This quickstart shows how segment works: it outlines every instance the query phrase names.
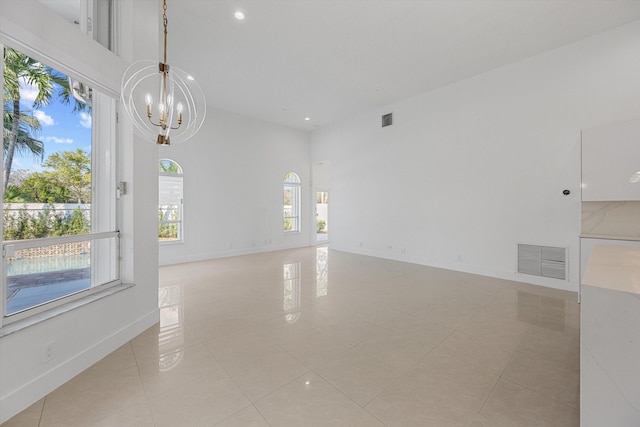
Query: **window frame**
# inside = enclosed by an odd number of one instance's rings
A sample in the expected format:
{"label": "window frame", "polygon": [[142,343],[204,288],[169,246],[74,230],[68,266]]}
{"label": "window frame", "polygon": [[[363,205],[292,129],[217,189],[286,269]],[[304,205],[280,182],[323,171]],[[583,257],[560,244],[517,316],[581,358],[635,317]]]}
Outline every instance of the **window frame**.
{"label": "window frame", "polygon": [[53,2],[46,2],[38,0],[38,2],[55,14],[67,21],[76,25],[80,32],[89,36],[94,40],[109,50],[114,51],[114,0],[82,0],[78,1],[77,17],[69,15],[69,10],[63,6]]}
{"label": "window frame", "polygon": [[[119,216],[118,202],[116,197],[117,167],[117,102],[112,93],[102,90],[104,86],[96,85],[93,90],[91,154],[91,172],[92,176],[91,191],[91,229],[89,233],[65,236],[2,242],[2,249],[0,279],[0,331],[7,326],[28,319],[42,317],[45,313],[82,300],[91,301],[98,294],[122,284],[121,278]],[[98,248],[102,246],[98,239],[116,239],[108,262],[96,262],[99,257],[92,250],[90,287],[8,314],[7,306],[8,286],[7,279],[6,258],[16,249],[84,241],[97,241],[94,245]],[[73,71],[73,67],[63,65],[57,60],[22,43],[10,42],[4,35],[0,33],[0,50],[7,46],[49,66],[71,78],[77,78],[78,74]],[[94,278],[108,271],[112,271],[115,279],[93,285]],[[4,230],[4,224],[0,224],[0,231]],[[3,74],[4,60],[3,67],[0,71],[0,78]],[[103,249],[96,249],[103,254]],[[2,105],[0,112],[4,112]]]}
{"label": "window frame", "polygon": [[[292,171],[284,174],[283,187],[283,234],[296,234],[301,233],[301,181],[299,175]],[[285,205],[284,203],[287,191],[291,191],[291,205]],[[286,229],[285,226],[287,220],[291,220],[292,224],[291,229]],[[286,206],[291,206],[291,214],[287,216],[287,211]]]}

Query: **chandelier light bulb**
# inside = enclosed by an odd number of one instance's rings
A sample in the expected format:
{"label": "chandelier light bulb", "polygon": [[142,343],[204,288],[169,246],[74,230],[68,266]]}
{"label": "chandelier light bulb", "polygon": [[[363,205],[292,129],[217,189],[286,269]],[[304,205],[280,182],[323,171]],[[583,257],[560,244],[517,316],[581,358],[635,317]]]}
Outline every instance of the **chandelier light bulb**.
{"label": "chandelier light bulb", "polygon": [[151,118],[152,116],[152,109],[153,99],[150,93],[147,93],[145,97],[146,106],[146,110],[148,118]]}
{"label": "chandelier light bulb", "polygon": [[177,119],[179,127],[182,123],[183,105],[181,102],[178,102],[176,108],[178,113],[178,117]]}

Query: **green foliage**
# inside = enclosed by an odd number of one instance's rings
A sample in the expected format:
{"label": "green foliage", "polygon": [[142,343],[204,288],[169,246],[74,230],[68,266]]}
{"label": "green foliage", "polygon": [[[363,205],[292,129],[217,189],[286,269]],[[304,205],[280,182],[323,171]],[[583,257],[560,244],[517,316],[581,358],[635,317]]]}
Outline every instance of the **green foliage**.
{"label": "green foliage", "polygon": [[67,223],[69,227],[66,234],[68,235],[73,234],[77,234],[88,233],[90,230],[89,225],[85,217],[83,211],[79,208],[75,208],[72,212],[69,217]]}
{"label": "green foliage", "polygon": [[317,225],[317,233],[321,233],[324,232],[326,225],[326,221],[321,219],[320,219],[316,221]]}
{"label": "green foliage", "polygon": [[163,159],[159,161],[159,172],[162,173],[181,174],[182,172],[179,167],[178,164],[168,159]]}
{"label": "green foliage", "polygon": [[168,240],[178,240],[178,224],[174,223],[159,223],[159,231],[158,235],[159,239]]}
{"label": "green foliage", "polygon": [[158,211],[159,225],[158,236],[160,240],[179,240],[178,231],[178,223],[165,221],[175,221],[179,220],[179,213],[176,207],[168,206],[161,206]]}
{"label": "green foliage", "polygon": [[4,200],[8,203],[25,202],[24,196],[20,188],[15,186],[9,185],[8,186],[4,195]]}
{"label": "green foliage", "polygon": [[25,209],[21,209],[16,216],[7,211],[3,211],[3,220],[4,224],[3,235],[3,240],[22,240],[28,238],[26,236],[29,228],[30,216]]}
{"label": "green foliage", "polygon": [[[63,203],[72,202],[73,200],[69,195],[68,189],[63,187],[56,174],[52,172],[44,171],[46,172],[35,172],[29,175],[23,182],[20,188],[23,198],[29,202],[44,203]],[[5,202],[7,201],[5,197]]]}
{"label": "green foliage", "polygon": [[49,231],[49,210],[47,210],[38,212],[36,216],[30,218],[29,225],[29,231],[33,238],[41,238],[48,237]]}
{"label": "green foliage", "polygon": [[292,206],[293,204],[293,190],[289,187],[285,187],[283,194],[283,205],[286,206]]}
{"label": "green foliage", "polygon": [[286,231],[291,231],[292,229],[293,222],[292,221],[290,218],[285,218],[284,221],[284,226],[283,230]]}
{"label": "green foliage", "polygon": [[284,181],[286,183],[299,183],[300,181],[299,177],[294,173],[292,172],[290,172],[285,174]]}
{"label": "green foliage", "polygon": [[19,240],[81,234],[90,232],[90,225],[81,208],[76,208],[71,212],[66,214],[61,212],[57,212],[53,209],[45,209],[34,215],[30,214],[26,208],[22,208],[16,213],[6,210],[3,213],[4,226],[3,235],[3,240]]}
{"label": "green foliage", "polygon": [[[15,142],[15,152],[23,154],[32,154],[35,160],[39,162],[43,161],[44,151],[44,143],[34,137],[41,129],[41,125],[38,119],[32,115],[32,112],[23,111],[19,111],[18,117],[17,134]],[[12,133],[15,114],[9,113],[13,108],[6,101],[3,105],[3,152],[6,157],[10,143],[10,137]]]}
{"label": "green foliage", "polygon": [[51,169],[54,176],[50,176],[50,180],[55,180],[59,186],[67,190],[69,196],[74,200],[69,200],[70,202],[85,203],[90,203],[91,195],[90,191],[91,179],[91,160],[89,154],[80,148],[75,151],[71,151],[55,152],[48,157],[42,165],[47,168]]}
{"label": "green foliage", "polygon": [[82,150],[57,152],[49,156],[43,164],[48,170],[31,173],[23,179],[21,185],[12,191],[10,186],[5,194],[5,202],[18,201],[42,203],[91,203],[91,160],[89,154]]}

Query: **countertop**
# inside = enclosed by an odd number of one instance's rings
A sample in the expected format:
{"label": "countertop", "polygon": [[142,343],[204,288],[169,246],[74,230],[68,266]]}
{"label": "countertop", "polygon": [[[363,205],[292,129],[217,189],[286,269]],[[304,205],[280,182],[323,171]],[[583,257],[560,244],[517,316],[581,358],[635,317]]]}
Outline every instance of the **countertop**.
{"label": "countertop", "polygon": [[628,247],[611,245],[597,245],[594,246],[583,277],[582,284],[607,289],[637,294],[640,294],[640,249]]}
{"label": "countertop", "polygon": [[583,233],[579,236],[580,238],[597,239],[611,240],[632,241],[640,241],[640,236],[628,236],[608,234],[601,234]]}

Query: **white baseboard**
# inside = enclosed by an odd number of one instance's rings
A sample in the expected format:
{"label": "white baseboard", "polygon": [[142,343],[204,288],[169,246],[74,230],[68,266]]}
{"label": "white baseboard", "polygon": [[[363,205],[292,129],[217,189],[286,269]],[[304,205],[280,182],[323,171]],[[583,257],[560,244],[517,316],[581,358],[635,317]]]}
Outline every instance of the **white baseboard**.
{"label": "white baseboard", "polygon": [[274,245],[237,249],[232,249],[228,250],[202,253],[185,255],[185,256],[169,257],[163,258],[161,255],[159,262],[159,266],[165,266],[192,262],[196,262],[217,259],[261,253],[283,250],[300,248],[309,246],[309,244],[288,244]]}
{"label": "white baseboard", "polygon": [[101,341],[59,364],[52,369],[19,388],[2,397],[0,401],[0,424],[4,422],[28,407],[91,366],[141,333],[159,321],[159,309],[156,309],[129,325],[115,332]]}
{"label": "white baseboard", "polygon": [[385,251],[366,248],[338,247],[332,245],[330,249],[351,253],[405,262],[449,270],[462,272],[500,279],[508,280],[572,292],[578,292],[578,284],[574,282],[528,275],[515,272],[495,270],[473,265],[463,263],[437,264],[423,258],[402,254],[390,253]]}

